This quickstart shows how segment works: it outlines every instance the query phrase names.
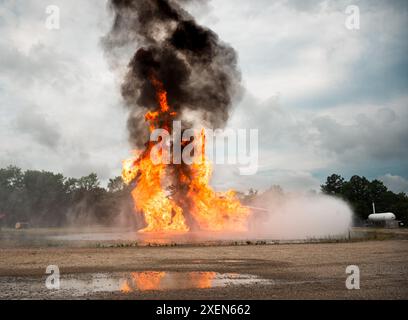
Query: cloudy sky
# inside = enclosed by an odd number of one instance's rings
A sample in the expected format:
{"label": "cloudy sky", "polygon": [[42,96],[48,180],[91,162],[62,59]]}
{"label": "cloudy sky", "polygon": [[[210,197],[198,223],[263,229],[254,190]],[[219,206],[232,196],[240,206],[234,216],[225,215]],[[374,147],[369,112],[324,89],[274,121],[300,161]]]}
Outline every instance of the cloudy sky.
{"label": "cloudy sky", "polygon": [[[245,90],[242,101],[236,104],[229,122],[231,128],[257,128],[260,134],[259,172],[252,176],[240,176],[236,167],[216,168],[213,183],[217,188],[264,188],[277,183],[290,190],[318,189],[329,173],[339,173],[348,178],[355,174],[382,179],[393,191],[408,191],[408,2],[393,0],[338,1],[300,0],[213,0],[192,5],[188,8],[200,22],[217,32],[223,41],[230,43],[238,52]],[[109,30],[113,18],[104,0],[0,0],[0,168],[12,164],[28,169],[45,169],[77,177],[94,171],[104,180],[120,174],[121,162],[130,152],[126,129],[126,113],[119,92],[120,78],[110,70],[101,47],[101,39]],[[45,25],[47,5],[57,5],[60,9],[60,30],[48,30]],[[360,10],[360,30],[350,30],[345,27],[347,5],[357,5]]]}

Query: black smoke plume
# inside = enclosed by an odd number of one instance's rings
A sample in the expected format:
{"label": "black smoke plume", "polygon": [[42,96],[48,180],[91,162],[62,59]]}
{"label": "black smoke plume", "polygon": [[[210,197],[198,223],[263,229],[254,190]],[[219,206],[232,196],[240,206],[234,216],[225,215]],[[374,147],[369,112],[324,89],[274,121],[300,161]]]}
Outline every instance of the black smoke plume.
{"label": "black smoke plume", "polygon": [[187,3],[195,0],[111,0],[109,4],[115,15],[111,31],[104,39],[104,45],[108,53],[117,57],[131,48],[134,52],[122,84],[122,95],[127,105],[131,110],[128,122],[131,143],[137,146],[142,146],[146,141],[148,131],[144,116],[147,110],[154,110],[158,108],[155,89],[150,80],[151,73],[163,83],[164,87],[168,94],[168,102],[172,109],[181,117],[185,111],[192,110],[199,111],[201,119],[205,124],[217,128],[223,127],[228,119],[234,97],[240,96],[240,73],[237,67],[237,55],[233,48],[222,42],[214,32],[205,27],[198,25],[195,20],[183,7]]}

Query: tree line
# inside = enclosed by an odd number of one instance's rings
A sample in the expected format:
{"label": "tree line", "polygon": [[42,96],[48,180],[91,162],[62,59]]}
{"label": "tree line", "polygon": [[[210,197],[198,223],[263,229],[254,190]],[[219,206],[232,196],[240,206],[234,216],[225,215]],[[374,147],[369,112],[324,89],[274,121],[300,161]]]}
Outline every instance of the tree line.
{"label": "tree line", "polygon": [[27,222],[32,227],[57,227],[69,224],[78,224],[82,225],[93,224],[109,224],[122,217],[133,218],[133,206],[129,187],[125,185],[120,177],[110,179],[107,188],[103,188],[95,172],[77,179],[65,177],[61,174],[56,174],[48,171],[28,170],[23,172],[20,168],[13,166],[0,169],[0,225],[12,227],[18,222]]}
{"label": "tree line", "polygon": [[[32,227],[56,227],[68,225],[79,225],[83,226],[97,224],[103,225],[122,224],[128,226],[137,226],[144,223],[139,219],[135,218],[131,194],[132,186],[125,185],[120,176],[109,180],[106,188],[102,187],[99,179],[95,173],[76,179],[46,171],[30,170],[23,171],[19,168],[14,166],[0,169],[0,225],[12,227],[18,222],[27,222]],[[354,211],[357,223],[364,221],[372,211],[371,203],[375,201],[377,212],[394,212],[398,219],[408,226],[408,196],[404,193],[397,194],[391,191],[379,180],[370,181],[364,177],[354,176],[347,181],[339,175],[334,174],[326,178],[326,182],[320,187],[322,193],[338,197],[348,202]],[[241,194],[240,197],[243,203],[248,203],[261,196],[256,190],[251,189],[247,194]],[[280,192],[284,191],[279,187]]]}
{"label": "tree line", "polygon": [[326,194],[341,198],[350,204],[355,214],[356,224],[367,219],[368,215],[372,213],[372,202],[375,202],[376,212],[392,212],[396,215],[397,219],[402,221],[406,226],[408,223],[408,196],[404,193],[395,193],[391,191],[385,186],[383,182],[376,179],[371,181],[364,177],[361,177],[357,175],[351,177],[348,181],[338,174],[333,174],[327,177],[325,184],[321,185],[321,191]]}

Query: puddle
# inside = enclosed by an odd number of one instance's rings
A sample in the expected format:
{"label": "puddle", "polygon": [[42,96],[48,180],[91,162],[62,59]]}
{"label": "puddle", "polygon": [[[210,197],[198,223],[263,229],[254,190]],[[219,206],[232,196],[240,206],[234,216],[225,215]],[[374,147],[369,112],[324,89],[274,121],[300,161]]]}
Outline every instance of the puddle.
{"label": "puddle", "polygon": [[151,292],[171,292],[190,289],[203,290],[210,288],[227,288],[224,290],[244,288],[244,291],[258,286],[279,286],[283,287],[312,285],[317,283],[322,284],[331,284],[334,279],[309,279],[305,280],[269,279],[250,274],[206,272],[179,272],[157,271],[144,271],[142,272],[87,273],[73,274],[66,274],[61,276],[59,289],[48,289],[45,282],[45,278],[31,277],[0,277],[0,299],[27,299],[50,298],[58,299],[92,297],[96,297],[100,294],[118,293],[127,294],[141,294]]}
{"label": "puddle", "polygon": [[200,289],[257,284],[273,284],[273,280],[259,278],[258,276],[248,274],[228,273],[206,272],[177,272],[155,271],[147,271],[143,272],[98,274],[90,274],[72,275],[61,278],[60,285],[60,290],[68,291],[73,295],[84,295],[97,292],[120,292],[124,293],[141,292],[151,290],[157,290],[162,291],[169,290]]}

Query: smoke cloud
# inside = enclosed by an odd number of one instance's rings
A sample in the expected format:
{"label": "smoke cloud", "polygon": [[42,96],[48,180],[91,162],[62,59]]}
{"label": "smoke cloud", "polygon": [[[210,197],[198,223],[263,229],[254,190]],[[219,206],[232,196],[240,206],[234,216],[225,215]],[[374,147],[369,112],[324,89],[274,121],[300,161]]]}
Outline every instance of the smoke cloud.
{"label": "smoke cloud", "polygon": [[151,81],[152,76],[162,82],[167,93],[167,98],[170,106],[177,114],[180,119],[186,111],[198,111],[203,123],[214,128],[222,128],[228,119],[234,97],[239,97],[241,76],[237,66],[237,55],[233,48],[222,42],[214,32],[197,24],[193,17],[181,7],[190,1],[184,0],[110,0],[110,6],[115,15],[114,21],[111,31],[104,39],[104,46],[111,57],[117,58],[125,51],[132,47],[136,50],[130,62],[121,87],[123,97],[130,110],[128,125],[131,143],[136,146],[140,147],[146,142],[148,135],[148,129],[146,125],[144,116],[147,111],[157,109],[156,91]]}
{"label": "smoke cloud", "polygon": [[250,232],[254,237],[273,239],[294,240],[321,239],[330,238],[340,238],[347,237],[351,226],[353,213],[349,206],[342,200],[332,197],[320,194],[285,194],[281,192],[267,192],[254,201],[252,205],[266,209],[269,212],[259,212],[255,211],[252,217]]}

